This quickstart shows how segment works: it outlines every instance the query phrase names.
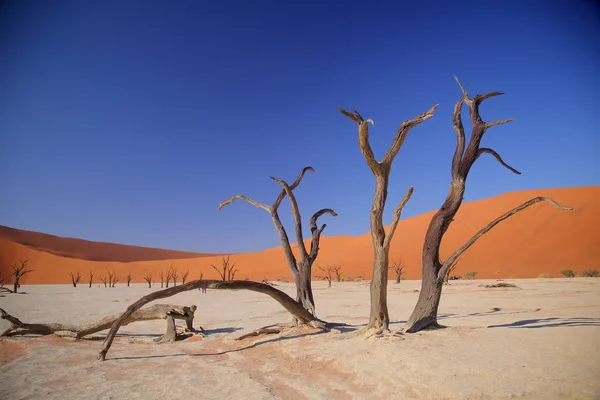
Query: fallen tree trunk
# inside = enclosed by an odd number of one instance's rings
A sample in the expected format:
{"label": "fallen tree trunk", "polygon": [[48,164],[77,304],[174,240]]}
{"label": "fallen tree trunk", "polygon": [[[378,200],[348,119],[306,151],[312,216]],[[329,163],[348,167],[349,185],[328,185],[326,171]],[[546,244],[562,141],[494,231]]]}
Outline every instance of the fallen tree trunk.
{"label": "fallen tree trunk", "polygon": [[[25,323],[0,308],[1,318],[11,322],[11,327],[4,331],[0,336],[11,336],[35,334],[36,335],[47,335],[55,333],[61,336],[66,336],[73,337],[78,339],[88,335],[109,329],[122,314],[108,316],[99,321],[80,325],[69,324],[51,323],[46,324],[40,323]],[[188,331],[196,332],[193,326],[194,314],[197,308],[195,305],[189,307],[176,305],[164,304],[157,304],[143,309],[139,309],[122,321],[121,325],[127,325],[134,322],[161,319],[167,319],[167,332],[159,340],[159,342],[174,341],[176,335],[175,330],[174,319],[184,320]]]}
{"label": "fallen tree trunk", "polygon": [[188,283],[154,292],[143,297],[128,307],[126,311],[116,320],[113,323],[98,356],[99,360],[104,361],[107,353],[111,346],[115,336],[121,326],[138,310],[146,304],[155,300],[170,297],[179,293],[192,290],[199,289],[203,287],[214,289],[235,290],[248,290],[266,294],[270,296],[279,303],[299,321],[317,328],[323,329],[327,327],[326,323],[316,318],[299,303],[283,292],[269,285],[251,281],[240,281],[196,280]]}

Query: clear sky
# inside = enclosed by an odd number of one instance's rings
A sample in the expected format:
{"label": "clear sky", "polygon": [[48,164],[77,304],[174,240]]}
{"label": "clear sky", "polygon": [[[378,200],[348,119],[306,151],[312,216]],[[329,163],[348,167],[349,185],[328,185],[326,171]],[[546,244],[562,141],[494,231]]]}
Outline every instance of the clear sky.
{"label": "clear sky", "polygon": [[[239,192],[271,204],[281,187],[268,178],[273,175],[292,182],[303,166],[312,165],[317,173],[307,175],[296,193],[305,222],[319,208],[332,207],[340,217],[324,217],[327,235],[368,233],[374,179],[358,149],[356,125],[338,112],[336,107],[354,108],[377,123],[371,129],[372,144],[379,159],[386,151],[400,123],[440,103],[436,116],[413,129],[394,164],[385,223],[410,184],[416,188],[403,216],[407,217],[439,208],[446,195],[455,140],[450,114],[461,94],[452,76],[457,75],[471,94],[502,90],[506,95],[486,101],[481,112],[485,120],[514,117],[516,122],[489,130],[483,142],[524,174],[516,176],[485,155],[477,162],[467,184],[466,200],[475,200],[515,190],[599,184],[600,11],[593,1],[398,1],[394,2],[188,1],[25,1],[2,2],[0,15],[0,224],[69,237],[204,252],[248,252],[280,245],[269,214],[239,201],[218,212],[218,203]],[[281,206],[284,223],[292,223],[287,200]]]}

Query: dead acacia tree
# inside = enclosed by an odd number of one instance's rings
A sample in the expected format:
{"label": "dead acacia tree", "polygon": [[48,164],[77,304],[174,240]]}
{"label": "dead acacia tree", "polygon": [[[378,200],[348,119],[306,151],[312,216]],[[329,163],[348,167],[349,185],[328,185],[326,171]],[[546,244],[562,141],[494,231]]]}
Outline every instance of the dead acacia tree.
{"label": "dead acacia tree", "polygon": [[183,272],[181,277],[182,279],[182,284],[185,284],[188,276],[189,275],[189,271],[185,271],[187,272]]}
{"label": "dead acacia tree", "polygon": [[[573,210],[561,205],[552,199],[544,197],[537,197],[527,201],[499,217],[478,232],[453,254],[442,264],[439,255],[440,245],[444,235],[449,227],[462,203],[468,174],[475,161],[483,154],[492,155],[500,164],[516,174],[521,174],[517,170],[505,163],[498,153],[491,148],[479,147],[485,133],[489,128],[511,122],[513,118],[491,122],[485,122],[480,118],[479,107],[484,100],[503,94],[499,92],[492,92],[470,98],[459,80],[455,78],[462,93],[460,100],[455,104],[453,119],[453,127],[457,137],[457,142],[451,165],[451,185],[446,199],[442,206],[433,216],[426,233],[422,256],[422,282],[419,297],[413,312],[405,326],[406,332],[417,332],[426,328],[434,328],[439,326],[437,322],[437,315],[443,283],[448,271],[461,254],[471,246],[483,235],[499,223],[522,210],[538,202],[545,201],[562,210]],[[467,104],[472,128],[471,136],[467,146],[461,115],[463,104]]]}
{"label": "dead acacia tree", "polygon": [[[110,328],[113,324],[122,314],[108,316],[100,320],[89,323],[77,325],[54,323],[25,323],[0,308],[0,314],[1,318],[6,320],[12,325],[0,334],[0,336],[41,335],[57,334],[61,336],[73,337],[78,339]],[[164,304],[156,304],[149,307],[138,310],[123,321],[122,325],[126,325],[134,322],[161,319],[167,319],[167,330],[165,334],[154,340],[159,343],[167,342],[176,340],[176,333],[174,319],[184,320],[186,324],[186,332],[198,332],[193,327],[194,314],[197,308],[195,305],[189,307],[176,305]],[[204,330],[200,327],[200,331]]]}
{"label": "dead acacia tree", "polygon": [[99,277],[100,281],[104,284],[104,287],[108,287],[107,286],[108,279],[105,273],[104,273]]}
{"label": "dead acacia tree", "polygon": [[108,352],[117,333],[122,324],[126,321],[138,310],[146,304],[155,300],[169,297],[185,291],[196,290],[204,287],[214,289],[239,290],[248,290],[266,294],[278,302],[297,319],[303,323],[318,329],[326,329],[332,325],[318,319],[308,311],[299,303],[283,292],[269,285],[251,281],[196,280],[174,287],[154,292],[143,297],[129,306],[125,312],[117,319],[113,322],[98,357],[99,360],[104,361]]}
{"label": "dead acacia tree", "polygon": [[9,289],[4,287],[4,282],[6,281],[7,277],[6,278],[0,270],[0,293],[4,292],[13,293],[13,291]]}
{"label": "dead acacia tree", "polygon": [[161,269],[160,274],[160,278],[161,288],[163,288],[164,284],[164,280],[165,276],[164,272]]}
{"label": "dead acacia tree", "polygon": [[132,281],[132,276],[130,272],[129,272],[126,277],[127,288],[128,287],[130,286],[130,282]]}
{"label": "dead acacia tree", "polygon": [[219,275],[220,279],[224,281],[230,281],[234,279],[235,273],[239,270],[235,269],[234,270],[236,263],[230,263],[230,255],[227,255],[227,258],[223,257],[220,268],[213,264],[209,264]]}
{"label": "dead acacia tree", "polygon": [[172,269],[170,268],[166,271],[165,276],[166,284],[166,288],[170,287],[169,286],[169,283],[172,278]]}
{"label": "dead acacia tree", "polygon": [[411,128],[432,117],[437,106],[435,105],[426,112],[401,124],[390,147],[380,162],[376,160],[369,141],[369,123],[375,124],[370,118],[366,120],[355,110],[349,112],[341,108],[338,110],[344,115],[358,124],[358,140],[360,149],[365,160],[375,177],[375,192],[370,213],[370,226],[374,255],[373,276],[370,287],[370,315],[367,330],[374,330],[377,335],[389,331],[389,316],[387,304],[387,288],[390,245],[399,221],[402,210],[412,194],[413,187],[409,188],[405,196],[395,210],[389,230],[386,235],[383,223],[383,214],[388,192],[389,177],[394,159],[399,152]]}
{"label": "dead acacia tree", "polygon": [[93,280],[93,275],[94,277],[93,271],[90,270],[89,273],[89,288],[93,287],[92,286]]}
{"label": "dead acacia tree", "polygon": [[403,264],[401,259],[397,261],[393,260],[392,270],[393,269],[395,276],[395,283],[398,284],[400,283],[404,272],[405,265]]}
{"label": "dead acacia tree", "polygon": [[[167,274],[168,278],[166,279],[170,279],[169,278],[173,281],[173,286],[176,286],[178,275],[178,273],[177,268],[173,267],[172,263]],[[168,288],[168,285],[167,286]]]}
{"label": "dead acacia tree", "polygon": [[119,281],[119,278],[114,272],[113,270],[112,280],[112,284],[111,287],[114,288],[116,283]]}
{"label": "dead acacia tree", "polygon": [[342,274],[341,271],[342,267],[340,266],[333,266],[331,268],[336,277],[336,282],[341,282],[341,278]]}
{"label": "dead acacia tree", "polygon": [[[308,166],[303,168],[294,182],[290,186],[280,178],[270,177],[283,187],[272,206],[258,202],[244,195],[236,195],[219,204],[219,210],[236,200],[243,200],[269,213],[281,240],[283,250],[287,260],[288,268],[294,278],[296,289],[296,300],[308,311],[315,315],[315,306],[311,284],[312,266],[318,256],[320,237],[327,224],[317,227],[317,219],[325,214],[337,216],[333,209],[322,209],[313,214],[310,219],[309,224],[312,235],[310,250],[306,249],[303,236],[301,217],[296,199],[293,191],[301,182],[307,171],[315,172],[312,167]],[[295,222],[295,230],[299,255],[299,259],[293,253],[287,233],[280,219],[278,212],[279,207],[286,194],[289,198]]]}
{"label": "dead acacia tree", "polygon": [[13,268],[13,273],[11,274],[13,277],[13,293],[17,293],[19,288],[21,279],[27,274],[31,272],[33,272],[33,270],[29,270],[25,269],[27,265],[28,260],[22,261],[24,260],[20,260],[20,265],[14,264],[11,265],[12,270]]}
{"label": "dead acacia tree", "polygon": [[148,272],[146,271],[143,277],[143,278],[147,283],[149,288],[153,287],[152,286],[152,275]]}
{"label": "dead acacia tree", "polygon": [[322,276],[318,276],[319,279],[326,280],[328,283],[328,287],[331,287],[332,277],[332,268],[330,267],[326,270],[323,268],[319,266],[316,267],[325,273],[326,274]]}
{"label": "dead acacia tree", "polygon": [[76,287],[79,282],[81,278],[81,276],[79,272],[76,272],[76,274],[73,274],[73,272],[70,272],[69,275],[71,278],[72,283],[73,287]]}

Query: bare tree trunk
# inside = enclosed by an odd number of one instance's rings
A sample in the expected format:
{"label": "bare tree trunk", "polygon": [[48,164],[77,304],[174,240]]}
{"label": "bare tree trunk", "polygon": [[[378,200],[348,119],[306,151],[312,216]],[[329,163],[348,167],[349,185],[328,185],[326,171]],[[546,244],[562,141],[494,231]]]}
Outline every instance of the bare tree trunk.
{"label": "bare tree trunk", "polygon": [[[504,167],[517,174],[521,173],[504,162],[498,153],[488,148],[480,148],[480,143],[487,129],[494,126],[505,124],[512,121],[512,119],[501,120],[487,123],[482,120],[479,114],[479,106],[486,99],[503,94],[499,92],[493,92],[469,98],[467,93],[458,79],[456,78],[463,95],[454,107],[453,125],[457,138],[457,143],[452,162],[451,170],[452,180],[447,197],[441,208],[433,216],[427,231],[422,254],[423,266],[421,289],[417,303],[405,327],[406,332],[412,333],[428,328],[438,327],[437,316],[444,280],[450,269],[459,256],[480,237],[501,221],[539,201],[546,201],[563,210],[570,210],[551,199],[540,197],[530,200],[502,215],[480,231],[442,264],[439,257],[439,251],[442,239],[453,220],[463,201],[468,173],[477,159],[484,154],[489,154],[496,158]],[[472,127],[472,131],[469,143],[465,150],[466,138],[461,115],[462,107],[465,102],[468,106]]]}
{"label": "bare tree trunk", "polygon": [[375,124],[369,119],[365,120],[355,109],[352,113],[340,108],[341,113],[358,124],[358,130],[359,146],[365,160],[375,177],[375,191],[370,214],[370,225],[374,254],[373,276],[370,287],[371,295],[371,309],[367,330],[374,330],[378,333],[389,332],[389,315],[387,305],[387,278],[389,263],[389,248],[403,208],[410,198],[414,188],[410,188],[401,203],[397,207],[388,233],[386,234],[383,224],[383,213],[387,198],[389,178],[393,161],[399,152],[411,128],[432,117],[437,105],[435,105],[428,111],[410,120],[403,122],[397,132],[393,142],[381,161],[376,160],[369,141],[369,123]]}
{"label": "bare tree trunk", "polygon": [[207,280],[198,280],[189,282],[172,288],[154,292],[143,297],[128,307],[126,311],[113,323],[107,337],[103,343],[103,347],[99,354],[98,359],[104,361],[107,353],[120,327],[134,313],[146,304],[155,300],[170,297],[179,293],[204,287],[215,289],[238,290],[250,290],[269,295],[283,306],[287,310],[299,320],[316,328],[326,328],[326,323],[318,319],[285,293],[269,285],[250,281],[229,281]]}
{"label": "bare tree trunk", "polygon": [[[0,336],[11,336],[36,334],[41,335],[47,335],[55,333],[59,333],[64,336],[79,338],[111,328],[114,323],[122,314],[119,314],[105,317],[101,320],[90,323],[79,325],[52,323],[43,324],[37,323],[25,323],[0,308],[1,317],[11,323],[11,327],[5,331]],[[194,331],[193,326],[194,314],[197,308],[194,304],[191,307],[175,305],[165,304],[156,304],[143,309],[139,309],[123,321],[121,325],[127,325],[134,322],[161,319],[174,318],[184,320],[188,330]]]}
{"label": "bare tree trunk", "polygon": [[[290,186],[282,179],[270,177],[281,185],[282,189],[272,206],[260,203],[246,196],[236,195],[219,204],[219,210],[236,200],[243,200],[259,208],[266,210],[270,214],[276,229],[279,234],[290,272],[294,278],[297,290],[297,301],[315,316],[315,306],[311,284],[312,266],[318,255],[321,233],[325,229],[326,223],[319,228],[316,223],[319,217],[326,214],[338,216],[332,209],[322,209],[313,214],[309,222],[312,236],[310,251],[306,249],[303,236],[301,218],[298,206],[293,190],[299,185],[307,171],[314,171],[313,167],[305,167]],[[298,260],[292,251],[288,235],[280,220],[278,209],[286,194],[289,198],[295,222],[295,232],[300,256]],[[301,320],[297,319],[296,323],[305,323]],[[221,275],[225,281],[225,274]]]}

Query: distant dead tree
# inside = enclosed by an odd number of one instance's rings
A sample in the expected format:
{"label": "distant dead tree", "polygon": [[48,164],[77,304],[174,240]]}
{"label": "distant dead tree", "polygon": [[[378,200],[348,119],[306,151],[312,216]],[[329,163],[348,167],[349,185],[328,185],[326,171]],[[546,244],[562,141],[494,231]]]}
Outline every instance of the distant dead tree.
{"label": "distant dead tree", "polygon": [[111,273],[111,271],[107,271],[108,277],[108,287],[110,287],[114,288],[116,283],[120,280],[113,270]]}
{"label": "distant dead tree", "polygon": [[322,266],[318,266],[316,267],[325,273],[325,275],[321,276],[319,276],[317,277],[328,282],[328,287],[331,287],[332,277],[332,269],[330,266],[327,270],[321,267]]}
{"label": "distant dead tree", "polygon": [[235,274],[239,270],[235,269],[234,270],[236,263],[230,263],[230,255],[227,255],[227,257],[222,257],[221,267],[217,267],[217,266],[213,264],[209,264],[212,268],[216,270],[221,280],[225,281],[229,281],[234,280]]}
{"label": "distant dead tree", "polygon": [[401,124],[390,147],[380,162],[376,160],[369,141],[369,123],[374,124],[371,119],[365,119],[355,110],[349,112],[341,108],[338,109],[342,114],[358,124],[358,139],[360,150],[375,178],[375,192],[370,213],[370,226],[374,255],[373,275],[370,286],[370,316],[366,331],[374,331],[377,335],[389,332],[389,316],[387,304],[387,288],[390,245],[399,221],[402,210],[412,195],[413,187],[409,188],[406,194],[395,210],[389,230],[386,235],[383,223],[383,214],[387,198],[389,179],[393,161],[399,152],[411,128],[434,116],[434,112],[438,105],[435,105],[426,112]]}
{"label": "distant dead tree", "polygon": [[342,278],[341,277],[341,271],[342,267],[340,266],[335,266],[331,267],[332,270],[335,274],[336,278],[336,282],[341,282]]}
{"label": "distant dead tree", "polygon": [[147,283],[149,288],[153,287],[152,286],[152,275],[148,272],[146,271],[143,277],[143,278]]}
{"label": "distant dead tree", "polygon": [[187,272],[183,272],[181,276],[182,280],[182,284],[185,284],[188,276],[189,275],[189,271],[185,271]]}
{"label": "distant dead tree", "polygon": [[402,259],[398,260],[399,261],[393,260],[392,270],[393,269],[395,276],[395,283],[398,284],[401,282],[402,277],[404,273],[405,266],[402,262]]}
{"label": "distant dead tree", "polygon": [[178,273],[177,269],[171,265],[170,271],[170,275],[173,282],[173,286],[176,286],[177,283]]}
{"label": "distant dead tree", "polygon": [[164,280],[165,276],[164,272],[161,269],[160,274],[160,278],[161,288],[163,288],[164,284]]}
{"label": "distant dead tree", "polygon": [[0,293],[4,292],[13,293],[13,291],[9,289],[4,287],[4,284],[7,278],[7,277],[3,275],[2,271],[0,271]]}
{"label": "distant dead tree", "polygon": [[92,270],[90,270],[89,273],[89,288],[93,287],[92,286],[93,281],[93,277],[94,275]]}
{"label": "distant dead tree", "polygon": [[203,272],[201,269],[200,272],[199,279],[202,280],[203,280]]}
{"label": "distant dead tree", "polygon": [[13,287],[13,293],[17,293],[20,285],[20,280],[27,274],[31,272],[33,272],[33,270],[29,270],[25,269],[27,265],[28,260],[22,261],[24,260],[21,260],[19,265],[15,264],[12,264],[11,267],[13,271],[12,275],[14,280]]}
{"label": "distant dead tree", "polygon": [[[426,233],[422,257],[422,283],[417,303],[405,327],[406,332],[412,333],[431,327],[438,327],[437,316],[443,283],[450,268],[461,255],[465,251],[481,237],[499,223],[531,205],[542,201],[547,202],[562,210],[572,210],[547,197],[536,197],[521,204],[494,220],[478,232],[453,254],[442,264],[439,255],[440,246],[444,235],[452,222],[463,201],[468,173],[475,162],[481,155],[488,154],[494,157],[500,164],[516,174],[521,174],[517,170],[505,163],[498,153],[491,148],[479,147],[485,133],[489,128],[511,122],[513,118],[491,122],[485,122],[480,118],[479,107],[484,100],[503,94],[499,92],[492,92],[470,98],[460,81],[455,77],[462,93],[460,100],[456,104],[454,110],[453,125],[457,138],[457,142],[451,166],[451,184],[446,200],[432,218]],[[472,128],[471,137],[465,150],[466,138],[461,115],[462,108],[465,103],[468,107]]]}
{"label": "distant dead tree", "polygon": [[130,282],[132,281],[132,276],[130,272],[129,272],[126,277],[127,288],[128,287],[130,286]]}
{"label": "distant dead tree", "polygon": [[103,273],[99,278],[104,285],[104,287],[108,287],[107,286],[108,279],[106,273]]}
{"label": "distant dead tree", "polygon": [[76,287],[79,282],[81,278],[81,276],[79,272],[75,272],[77,273],[75,274],[72,272],[70,272],[69,275],[71,278],[72,283],[73,287]]}
{"label": "distant dead tree", "polygon": [[[219,210],[236,200],[243,200],[268,212],[272,219],[280,238],[289,269],[294,277],[296,289],[296,300],[308,311],[315,315],[315,306],[311,284],[312,266],[318,256],[320,237],[326,225],[324,223],[320,228],[316,225],[318,218],[324,214],[338,216],[332,209],[322,209],[316,212],[310,219],[309,224],[312,236],[310,251],[307,250],[304,241],[300,211],[293,191],[299,185],[307,171],[315,172],[312,167],[306,166],[300,173],[294,182],[290,186],[282,179],[270,177],[283,187],[272,206],[258,202],[246,196],[236,195],[219,204]],[[279,207],[286,194],[289,198],[295,222],[295,230],[299,255],[298,259],[293,253],[287,233],[280,219],[278,212]],[[295,322],[301,322],[297,318]]]}

